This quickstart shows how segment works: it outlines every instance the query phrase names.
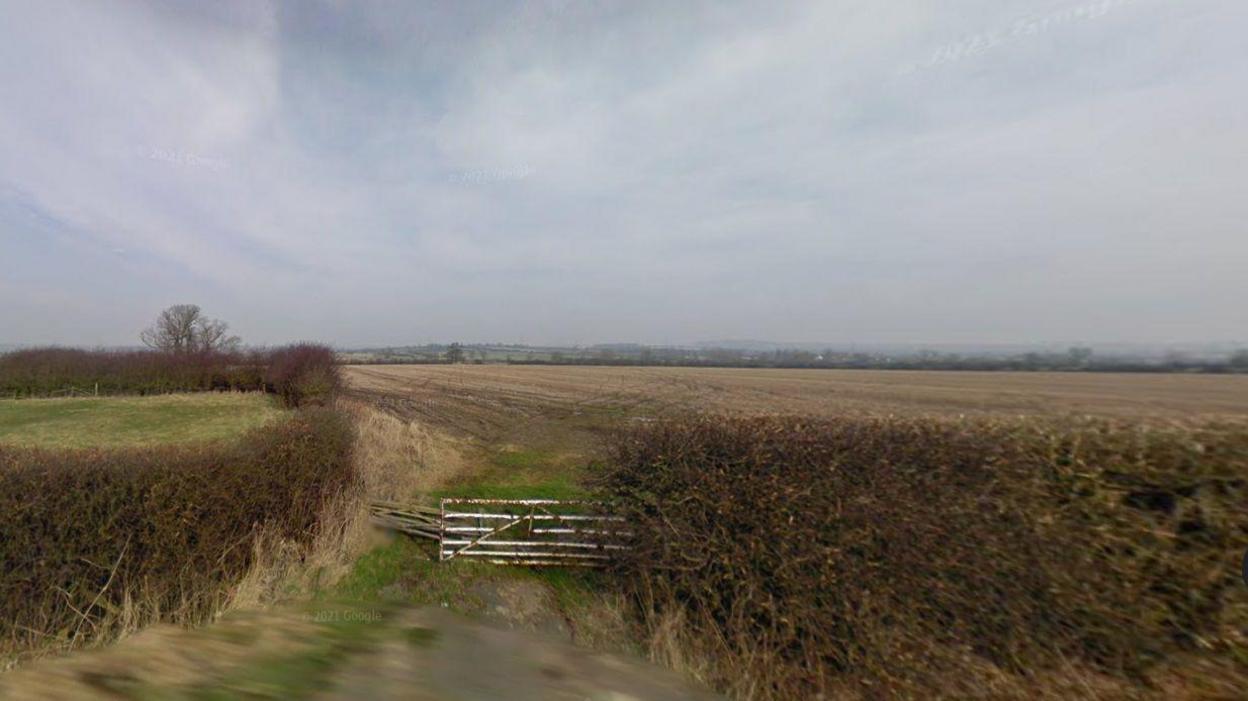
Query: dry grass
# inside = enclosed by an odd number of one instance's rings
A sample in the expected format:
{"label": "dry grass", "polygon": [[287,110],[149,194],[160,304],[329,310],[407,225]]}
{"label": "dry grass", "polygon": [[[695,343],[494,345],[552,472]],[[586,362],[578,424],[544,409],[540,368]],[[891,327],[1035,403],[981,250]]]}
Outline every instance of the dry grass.
{"label": "dry grass", "polygon": [[377,532],[369,522],[367,504],[370,500],[408,500],[441,487],[463,468],[461,453],[455,440],[420,425],[382,412],[363,402],[348,399],[339,401],[339,408],[352,418],[356,428],[356,445],[353,455],[359,482],[326,506],[320,521],[320,529],[311,547],[305,550],[294,543],[266,534],[257,539],[255,564],[240,584],[223,610],[259,608],[331,587],[349,572],[359,557],[380,543],[385,536]]}
{"label": "dry grass", "polygon": [[356,458],[368,497],[372,499],[402,500],[440,488],[465,468],[462,453],[464,446],[458,441],[419,422],[408,420],[380,411],[367,403],[356,400],[344,400],[340,405],[354,418],[358,433]]}

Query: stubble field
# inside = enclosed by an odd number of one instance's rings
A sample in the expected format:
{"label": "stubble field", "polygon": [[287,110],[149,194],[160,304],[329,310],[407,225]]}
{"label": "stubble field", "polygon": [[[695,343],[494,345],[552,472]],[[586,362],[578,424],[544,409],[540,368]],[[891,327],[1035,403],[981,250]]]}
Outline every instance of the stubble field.
{"label": "stubble field", "polygon": [[1241,417],[1248,415],[1248,376],[1211,375],[814,370],[466,365],[414,365],[410,366],[353,366],[346,369],[351,386],[358,392],[378,398],[402,413],[459,431],[478,432],[512,418],[566,415],[590,411],[608,411],[623,415],[658,416],[689,411],[753,415],[778,413],[817,416],[869,413],[1059,416],[1086,415],[1124,418],[1184,419],[1199,416]]}

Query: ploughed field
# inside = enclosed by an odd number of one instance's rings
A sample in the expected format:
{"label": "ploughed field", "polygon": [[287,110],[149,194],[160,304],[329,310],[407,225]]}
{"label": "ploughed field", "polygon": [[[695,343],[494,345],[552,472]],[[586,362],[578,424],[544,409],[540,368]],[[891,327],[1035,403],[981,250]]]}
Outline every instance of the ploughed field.
{"label": "ploughed field", "polygon": [[563,416],[604,411],[635,416],[660,416],[693,411],[752,415],[781,413],[820,416],[852,414],[981,414],[1042,416],[1087,415],[1118,417],[1190,418],[1197,415],[1248,417],[1248,375],[1049,373],[609,367],[579,366],[439,365],[348,366],[346,375],[353,390],[402,414],[458,430],[488,427],[507,417]]}

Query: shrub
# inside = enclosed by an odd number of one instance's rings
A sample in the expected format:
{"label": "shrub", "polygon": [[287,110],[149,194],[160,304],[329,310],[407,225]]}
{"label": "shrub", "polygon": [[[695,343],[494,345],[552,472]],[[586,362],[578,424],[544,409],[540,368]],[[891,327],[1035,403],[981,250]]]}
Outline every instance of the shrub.
{"label": "shrub", "polygon": [[323,504],[355,481],[351,460],[352,429],[348,419],[329,409],[308,409],[275,426],[254,432],[234,446],[100,451],[46,451],[0,447],[0,559],[5,567],[0,583],[0,639],[17,648],[46,641],[47,635],[66,643],[87,634],[130,600],[189,622],[211,614],[252,561],[254,539],[262,529],[306,546],[314,535]]}
{"label": "shrub", "polygon": [[333,351],[325,346],[304,343],[289,346],[270,352],[265,378],[270,391],[275,392],[286,406],[293,407],[309,404],[323,405],[335,396],[341,385],[340,374]]}
{"label": "shrub", "polygon": [[1248,431],[1241,427],[1143,429],[1100,423],[1068,425],[915,419],[699,418],[641,427],[616,436],[602,484],[637,525],[635,547],[619,565],[636,602],[651,623],[679,614],[689,634],[717,664],[718,683],[742,695],[765,698],[807,698],[852,684],[878,693],[929,694],[955,678],[967,694],[991,667],[1023,674],[1071,661],[1117,675],[1138,675],[1168,655],[1184,651],[1229,656],[1248,620],[1248,599],[1238,580],[1238,559],[1248,545]]}

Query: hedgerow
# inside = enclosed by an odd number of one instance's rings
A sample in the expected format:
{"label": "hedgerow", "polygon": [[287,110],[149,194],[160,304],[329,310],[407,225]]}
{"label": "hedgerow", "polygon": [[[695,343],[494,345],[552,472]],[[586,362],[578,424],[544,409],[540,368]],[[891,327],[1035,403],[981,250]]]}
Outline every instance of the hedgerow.
{"label": "hedgerow", "polygon": [[71,451],[0,448],[0,561],[0,645],[16,649],[53,642],[68,643],[87,637],[102,622],[134,603],[186,622],[210,616],[253,561],[253,541],[261,531],[304,545],[312,542],[324,504],[356,480],[351,460],[353,430],[348,419],[330,408],[302,409],[276,426],[253,432],[237,444],[179,448]]}
{"label": "hedgerow", "polygon": [[285,406],[294,407],[310,404],[325,404],[337,394],[342,384],[339,370],[333,351],[326,346],[304,343],[285,347],[269,354],[265,375],[266,388],[277,394]]}
{"label": "hedgerow", "polygon": [[0,355],[0,399],[51,396],[68,392],[139,395],[204,391],[264,391],[277,394],[286,406],[295,407],[304,402],[323,403],[336,392],[341,382],[332,349],[314,344],[298,344],[279,348],[236,352],[207,352],[173,353],[154,351],[123,351],[46,348],[22,350]]}
{"label": "hedgerow", "polygon": [[1045,423],[890,418],[821,420],[800,418],[735,419],[712,417],[663,422],[616,435],[601,485],[636,527],[635,547],[618,565],[634,600],[651,624],[678,616],[690,641],[712,659],[715,682],[743,697],[808,698],[849,688],[868,696],[974,694],[992,669],[1026,676],[1072,663],[1118,678],[1138,678],[1174,654],[1212,655],[1248,674],[1241,638],[1248,629],[1248,591],[1239,580],[1239,561],[1248,545],[1248,430],[1244,426],[1142,427],[1101,422]]}

